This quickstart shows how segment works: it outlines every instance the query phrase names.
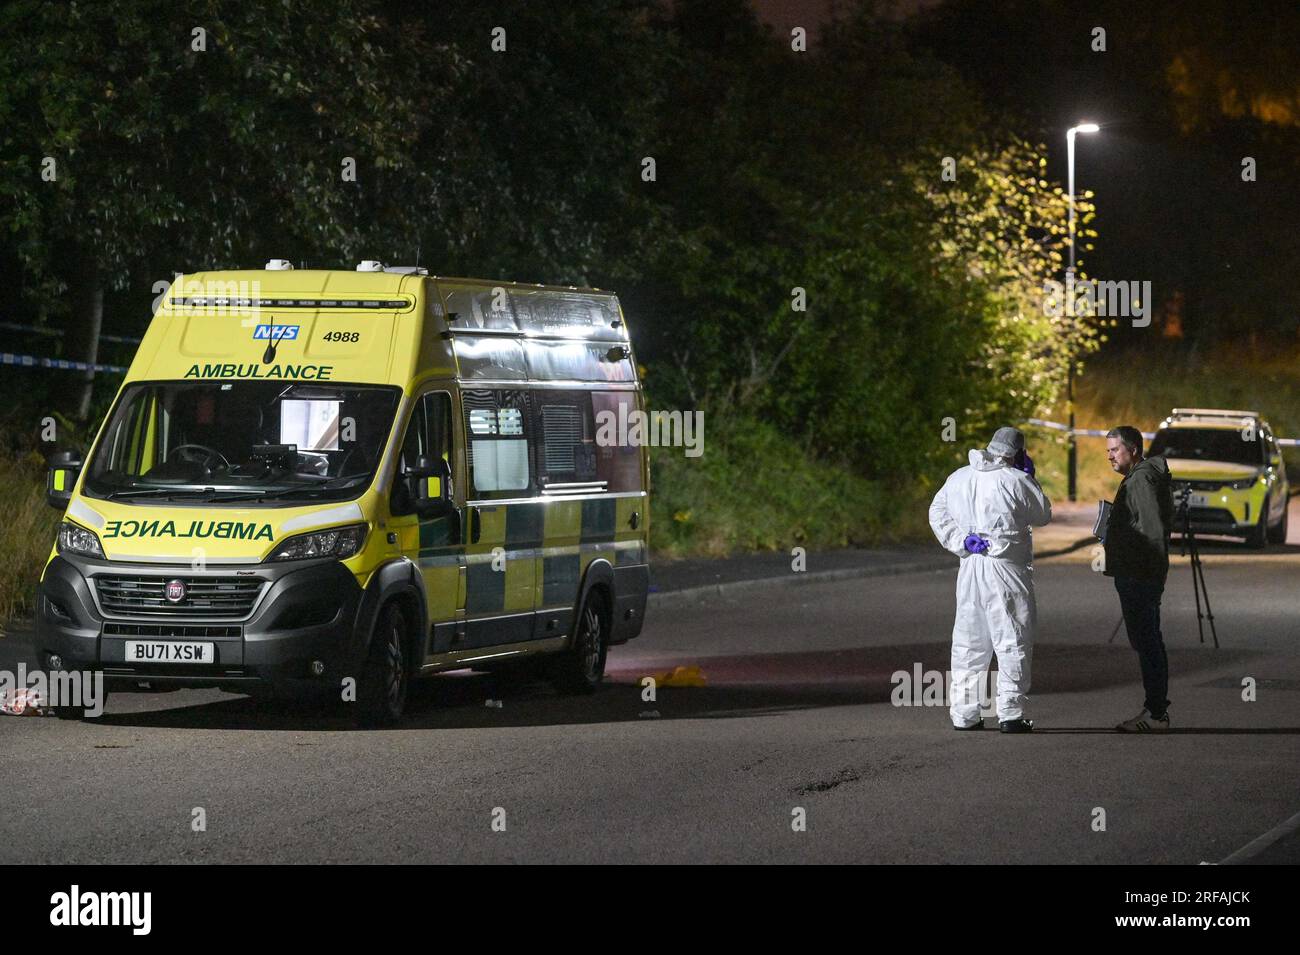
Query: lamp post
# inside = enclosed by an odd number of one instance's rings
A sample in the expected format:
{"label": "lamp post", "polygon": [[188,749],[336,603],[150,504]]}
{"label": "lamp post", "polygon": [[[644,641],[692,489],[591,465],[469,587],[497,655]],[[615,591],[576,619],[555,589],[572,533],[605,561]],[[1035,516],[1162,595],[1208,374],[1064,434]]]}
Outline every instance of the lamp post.
{"label": "lamp post", "polygon": [[[1075,268],[1075,243],[1076,223],[1074,170],[1075,138],[1078,133],[1092,134],[1100,131],[1096,123],[1083,123],[1067,129],[1068,189],[1068,262],[1066,288],[1067,304],[1072,299]],[[1077,501],[1077,446],[1075,432],[1075,403],[1074,398],[1075,354],[1072,338],[1069,345],[1067,384],[1067,399],[1069,432],[1068,441],[1068,501]],[[1073,311],[1071,302],[1068,312]]]}

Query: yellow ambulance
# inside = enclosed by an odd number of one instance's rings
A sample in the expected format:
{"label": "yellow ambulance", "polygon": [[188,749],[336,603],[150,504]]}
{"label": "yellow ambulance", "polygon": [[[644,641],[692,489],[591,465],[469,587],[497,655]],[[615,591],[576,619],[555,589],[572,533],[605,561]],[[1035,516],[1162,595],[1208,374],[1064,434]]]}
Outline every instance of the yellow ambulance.
{"label": "yellow ambulance", "polygon": [[275,695],[317,690],[351,703],[360,723],[380,726],[400,719],[412,679],[448,669],[488,669],[529,657],[563,692],[591,692],[602,679],[608,647],[636,636],[642,628],[648,588],[648,467],[645,447],[623,441],[611,423],[645,410],[627,326],[617,296],[605,291],[430,276],[424,270],[365,261],[355,271],[294,269],[282,259],[264,269],[179,275],[163,297],[105,422],[84,461],[69,451],[52,458],[46,496],[66,514],[40,585],[36,627],[42,664],[54,671],[100,672],[115,689],[203,686]]}

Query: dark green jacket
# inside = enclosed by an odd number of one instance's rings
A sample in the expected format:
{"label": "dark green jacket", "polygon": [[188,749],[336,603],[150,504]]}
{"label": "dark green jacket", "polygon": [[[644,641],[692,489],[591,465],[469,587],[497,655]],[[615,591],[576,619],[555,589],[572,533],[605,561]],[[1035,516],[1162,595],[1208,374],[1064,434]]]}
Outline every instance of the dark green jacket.
{"label": "dark green jacket", "polygon": [[1111,576],[1133,577],[1163,582],[1167,575],[1169,563],[1168,556],[1170,532],[1173,524],[1174,510],[1170,472],[1164,457],[1156,456],[1138,462],[1121,483],[1114,502],[1105,539],[1105,575]]}

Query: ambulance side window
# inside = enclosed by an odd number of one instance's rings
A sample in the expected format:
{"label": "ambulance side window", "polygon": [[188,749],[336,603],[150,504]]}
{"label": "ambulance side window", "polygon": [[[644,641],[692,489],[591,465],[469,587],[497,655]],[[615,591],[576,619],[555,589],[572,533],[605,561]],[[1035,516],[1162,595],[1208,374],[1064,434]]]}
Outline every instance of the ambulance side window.
{"label": "ambulance side window", "polygon": [[393,484],[392,509],[394,514],[407,514],[412,512],[405,485],[401,478],[407,469],[415,466],[421,457],[444,460],[454,467],[452,453],[452,435],[451,398],[447,392],[431,392],[421,397],[414,406],[402,444],[397,477]]}
{"label": "ambulance side window", "polygon": [[111,471],[126,475],[141,475],[152,467],[157,458],[155,424],[153,415],[154,403],[153,389],[139,389],[128,406],[119,413],[116,425],[110,437],[109,467]]}
{"label": "ambulance side window", "polygon": [[466,456],[469,470],[470,498],[484,500],[531,496],[534,492],[534,468],[528,393],[520,390],[481,390],[462,391],[468,449]]}
{"label": "ambulance side window", "polygon": [[590,483],[597,480],[597,450],[592,408],[591,392],[538,389],[532,393],[535,415],[536,455],[538,483],[541,488],[554,484]]}
{"label": "ambulance side window", "polygon": [[592,401],[595,415],[597,443],[595,463],[596,479],[605,482],[607,491],[613,492],[642,491],[642,447],[648,442],[637,394],[631,391],[592,392]]}
{"label": "ambulance side window", "polygon": [[423,400],[417,402],[413,408],[411,416],[403,442],[399,470],[399,475],[414,466],[419,457],[424,454],[427,443],[427,429],[426,425]]}
{"label": "ambulance side window", "polygon": [[440,458],[454,467],[454,461],[452,457],[452,411],[450,394],[443,392],[435,392],[424,396],[426,416],[429,438],[429,447],[428,456],[436,459]]}

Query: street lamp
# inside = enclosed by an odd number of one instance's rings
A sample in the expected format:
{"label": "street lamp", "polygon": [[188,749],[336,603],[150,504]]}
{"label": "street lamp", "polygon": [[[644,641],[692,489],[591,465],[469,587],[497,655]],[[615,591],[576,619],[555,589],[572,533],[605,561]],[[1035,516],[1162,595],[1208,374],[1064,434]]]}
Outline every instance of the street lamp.
{"label": "street lamp", "polygon": [[[1075,138],[1078,133],[1092,134],[1098,132],[1100,127],[1095,123],[1082,123],[1067,129],[1068,185],[1068,263],[1066,289],[1067,300],[1072,296],[1075,267],[1075,243],[1076,223],[1074,170]],[[1077,448],[1075,432],[1075,410],[1074,393],[1075,359],[1072,339],[1069,343],[1067,397],[1069,434],[1068,442],[1068,501],[1077,501]]]}

